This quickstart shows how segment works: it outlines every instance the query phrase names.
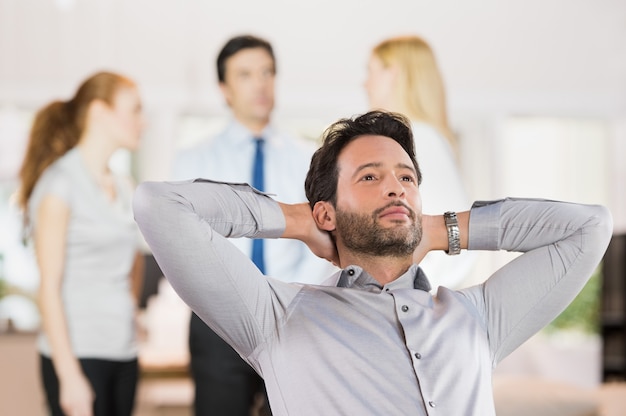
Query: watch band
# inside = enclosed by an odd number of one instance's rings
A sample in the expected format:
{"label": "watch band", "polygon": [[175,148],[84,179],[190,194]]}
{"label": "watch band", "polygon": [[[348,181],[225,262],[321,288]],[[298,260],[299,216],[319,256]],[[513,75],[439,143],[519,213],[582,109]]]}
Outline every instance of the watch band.
{"label": "watch band", "polygon": [[455,212],[448,211],[444,213],[444,221],[447,228],[448,240],[448,250],[444,251],[449,255],[456,255],[460,254],[461,249],[460,240],[460,232],[458,224],[457,216]]}

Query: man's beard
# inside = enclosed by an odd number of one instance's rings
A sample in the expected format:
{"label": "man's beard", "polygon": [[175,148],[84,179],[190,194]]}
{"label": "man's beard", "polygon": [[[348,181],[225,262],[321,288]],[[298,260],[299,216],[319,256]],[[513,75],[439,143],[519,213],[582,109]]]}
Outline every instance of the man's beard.
{"label": "man's beard", "polygon": [[[400,203],[391,203],[384,207],[376,210],[370,215],[345,211],[337,208],[336,213],[336,227],[346,248],[354,252],[374,256],[381,256],[404,257],[413,253],[421,240],[422,234],[421,215],[416,215],[416,213],[405,205]],[[381,226],[378,221],[378,216],[386,209],[393,206],[402,206],[409,210],[409,216],[412,223],[409,227],[403,225],[387,228]]]}

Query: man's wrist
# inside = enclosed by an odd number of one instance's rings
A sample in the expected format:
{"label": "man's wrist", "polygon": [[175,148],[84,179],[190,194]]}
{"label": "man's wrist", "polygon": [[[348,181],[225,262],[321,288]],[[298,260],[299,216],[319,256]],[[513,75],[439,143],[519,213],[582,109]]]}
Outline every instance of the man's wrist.
{"label": "man's wrist", "polygon": [[313,221],[311,214],[311,210],[308,203],[300,203],[294,204],[278,203],[283,213],[285,220],[285,229],[281,237],[282,238],[296,239],[298,240],[305,241],[307,237],[307,233]]}
{"label": "man's wrist", "polygon": [[446,226],[448,239],[448,249],[444,251],[449,255],[457,255],[461,252],[460,231],[457,216],[455,212],[448,211],[444,213],[444,221]]}

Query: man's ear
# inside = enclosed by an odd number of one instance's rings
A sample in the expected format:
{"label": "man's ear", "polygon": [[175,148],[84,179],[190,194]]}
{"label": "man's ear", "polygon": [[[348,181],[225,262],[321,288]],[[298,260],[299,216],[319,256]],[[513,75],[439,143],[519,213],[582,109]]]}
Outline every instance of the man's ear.
{"label": "man's ear", "polygon": [[332,204],[326,201],[319,201],[313,206],[312,214],[317,226],[321,229],[327,231],[334,231],[336,227],[335,218],[335,209]]}
{"label": "man's ear", "polygon": [[219,82],[218,86],[219,86],[221,92],[224,99],[226,103],[230,108],[231,105],[231,94],[232,96],[229,86],[224,82]]}

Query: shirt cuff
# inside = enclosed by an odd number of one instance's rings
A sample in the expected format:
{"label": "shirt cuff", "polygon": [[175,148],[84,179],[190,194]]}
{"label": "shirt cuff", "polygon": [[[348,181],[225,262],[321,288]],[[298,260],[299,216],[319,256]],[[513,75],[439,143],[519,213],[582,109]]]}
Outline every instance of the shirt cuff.
{"label": "shirt cuff", "polygon": [[468,241],[468,250],[490,250],[492,251],[499,250],[499,241],[500,219],[501,210],[504,200],[496,200],[494,201],[476,201],[472,206],[470,213]]}
{"label": "shirt cuff", "polygon": [[282,210],[277,202],[269,196],[256,190],[253,191],[256,193],[263,196],[258,198],[261,216],[261,223],[258,225],[259,227],[257,238],[280,238],[284,233],[286,226],[286,222]]}

